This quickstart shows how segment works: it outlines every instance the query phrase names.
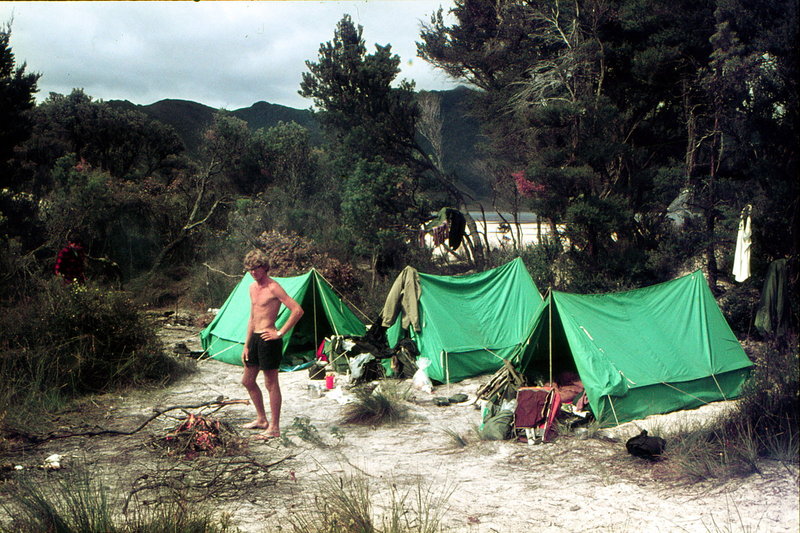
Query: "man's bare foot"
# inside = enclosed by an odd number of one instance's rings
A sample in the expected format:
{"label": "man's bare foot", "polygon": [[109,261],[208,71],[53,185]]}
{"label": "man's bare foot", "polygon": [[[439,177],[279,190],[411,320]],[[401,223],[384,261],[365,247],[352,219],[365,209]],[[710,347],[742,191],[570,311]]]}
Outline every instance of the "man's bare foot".
{"label": "man's bare foot", "polygon": [[245,429],[265,429],[265,430],[269,428],[269,426],[268,422],[261,422],[257,420],[254,421],[243,425],[244,430]]}
{"label": "man's bare foot", "polygon": [[278,438],[280,437],[280,433],[273,432],[268,430],[257,435],[254,438],[258,440],[264,440],[266,441]]}

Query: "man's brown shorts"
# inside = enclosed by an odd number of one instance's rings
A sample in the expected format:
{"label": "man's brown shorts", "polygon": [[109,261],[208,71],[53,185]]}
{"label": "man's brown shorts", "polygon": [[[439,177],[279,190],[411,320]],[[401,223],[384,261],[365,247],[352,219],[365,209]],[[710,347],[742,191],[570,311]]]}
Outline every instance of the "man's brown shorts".
{"label": "man's brown shorts", "polygon": [[271,370],[278,369],[282,358],[282,339],[274,339],[266,341],[261,338],[259,333],[253,333],[248,341],[248,356],[246,362],[247,366],[257,366],[262,370]]}

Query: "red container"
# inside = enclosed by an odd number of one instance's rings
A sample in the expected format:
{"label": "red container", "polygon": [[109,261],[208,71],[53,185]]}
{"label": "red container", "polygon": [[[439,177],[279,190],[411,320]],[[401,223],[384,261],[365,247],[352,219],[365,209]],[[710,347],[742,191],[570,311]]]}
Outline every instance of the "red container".
{"label": "red container", "polygon": [[325,377],[325,381],[326,389],[330,390],[334,388],[335,386],[335,375],[333,374],[327,374]]}

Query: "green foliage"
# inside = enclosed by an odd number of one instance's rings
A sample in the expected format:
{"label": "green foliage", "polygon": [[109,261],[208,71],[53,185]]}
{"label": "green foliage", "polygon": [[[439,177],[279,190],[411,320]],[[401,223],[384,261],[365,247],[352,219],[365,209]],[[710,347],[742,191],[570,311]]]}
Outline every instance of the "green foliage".
{"label": "green foliage", "polygon": [[[483,118],[487,155],[500,181],[525,172],[518,189],[536,213],[557,223],[565,222],[574,248],[564,259],[575,289],[585,290],[626,285],[623,265],[630,265],[630,283],[669,279],[683,263],[669,261],[668,248],[682,240],[693,247],[677,251],[681,257],[702,250],[712,286],[716,284],[715,250],[731,242],[725,211],[738,211],[746,203],[759,205],[754,240],[772,258],[796,254],[796,224],[787,227],[786,220],[797,220],[798,202],[780,200],[798,197],[797,94],[786,81],[797,78],[797,31],[797,5],[775,2],[708,1],[659,6],[632,0],[610,7],[601,1],[579,2],[502,3],[474,0],[457,2],[451,12],[454,23],[447,25],[440,9],[423,28],[418,54],[436,67],[483,90],[472,112]],[[665,208],[683,186],[694,190],[692,209],[703,216],[703,225],[687,226],[680,237],[660,228]],[[607,237],[615,233],[622,245],[611,245]],[[768,237],[788,230],[787,240]],[[504,193],[504,199],[516,203],[516,196]],[[662,247],[662,235],[672,241]]]}
{"label": "green foliage", "polygon": [[391,53],[391,45],[383,46],[376,44],[374,53],[368,55],[362,35],[363,27],[355,25],[349,15],[345,15],[337,24],[333,40],[320,45],[318,62],[306,61],[309,72],[304,72],[300,88],[300,95],[313,99],[315,106],[322,111],[319,116],[321,122],[351,160],[380,156],[390,163],[401,163],[407,160],[414,141],[414,125],[418,113],[412,83],[404,81],[393,87],[393,82],[399,71],[400,57]]}
{"label": "green foliage", "polygon": [[306,416],[301,416],[299,417],[295,417],[291,427],[296,432],[298,437],[307,442],[318,447],[325,447],[327,445],[320,435],[318,429],[314,425],[310,423],[310,418]]}
{"label": "green foliage", "polygon": [[33,116],[35,122],[34,135],[26,146],[27,155],[41,167],[35,182],[38,187],[46,187],[48,182],[44,173],[59,158],[72,152],[80,160],[102,169],[118,179],[140,179],[157,173],[162,175],[170,172],[176,162],[174,158],[184,150],[183,144],[173,128],[150,118],[141,112],[116,106],[111,103],[96,101],[80,89],[75,89],[68,95],[53,93],[35,109]]}
{"label": "green foliage", "polygon": [[767,343],[760,345],[751,353],[755,366],[750,379],[746,384],[742,399],[732,420],[727,423],[725,429],[733,435],[742,434],[741,428],[750,428],[758,455],[769,457],[774,450],[793,449],[794,454],[788,454],[796,462],[798,458],[797,448],[800,435],[798,430],[800,391],[800,350],[795,337],[782,342]]}
{"label": "green foliage", "polygon": [[755,333],[754,322],[756,312],[758,307],[760,296],[759,291],[754,288],[752,284],[744,284],[740,285],[736,285],[726,291],[724,295],[720,298],[718,302],[723,313],[729,325],[738,338],[747,338]]}
{"label": "green foliage", "polygon": [[[77,284],[66,285],[60,280],[55,279],[41,285],[40,292],[3,310],[0,325],[4,335],[0,342],[0,375],[5,384],[5,407],[26,406],[42,410],[53,406],[45,404],[48,400],[67,399],[84,393],[109,391],[117,387],[163,382],[189,368],[172,357],[166,356],[156,336],[154,326],[138,308],[132,304],[124,293],[104,291],[96,287]],[[24,416],[22,407],[8,410],[7,417]]]}
{"label": "green foliage", "polygon": [[28,112],[35,106],[34,95],[37,91],[38,78],[42,75],[35,73],[26,73],[26,64],[16,65],[15,57],[10,45],[11,35],[11,22],[6,22],[0,28],[0,103],[0,170],[0,190],[10,187],[16,190],[18,184],[14,182],[12,173],[7,162],[12,158],[15,147],[27,139],[30,134],[32,127]]}
{"label": "green foliage", "polygon": [[342,223],[349,232],[358,253],[368,256],[379,256],[384,264],[392,266],[401,266],[404,251],[407,247],[406,240],[411,237],[411,228],[417,228],[427,217],[427,211],[417,202],[415,181],[406,168],[388,164],[380,159],[370,161],[360,161],[345,182],[342,203]]}

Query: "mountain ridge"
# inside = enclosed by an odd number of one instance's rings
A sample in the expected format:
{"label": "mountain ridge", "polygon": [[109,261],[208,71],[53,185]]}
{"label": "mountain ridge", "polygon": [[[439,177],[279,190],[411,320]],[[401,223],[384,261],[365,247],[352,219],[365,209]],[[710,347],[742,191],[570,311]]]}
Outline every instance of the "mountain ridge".
{"label": "mountain ridge", "polygon": [[[491,186],[474,164],[478,160],[477,149],[480,140],[480,122],[469,114],[469,100],[473,93],[472,89],[461,87],[442,91],[426,91],[439,95],[441,104],[443,147],[443,162],[446,171],[455,174],[465,190],[478,199],[485,200],[491,196]],[[148,105],[134,104],[126,100],[109,100],[107,104],[120,108],[140,111],[151,118],[173,127],[190,153],[196,153],[200,145],[203,132],[212,122],[214,114],[222,110],[193,101],[178,99],[163,99]],[[251,130],[267,129],[281,122],[294,122],[308,129],[312,144],[317,146],[323,143],[322,130],[311,109],[299,109],[260,100],[248,107],[227,111],[233,116],[245,121]]]}

